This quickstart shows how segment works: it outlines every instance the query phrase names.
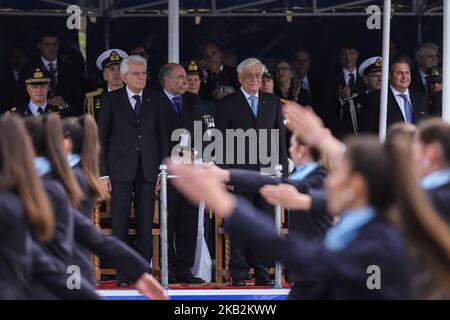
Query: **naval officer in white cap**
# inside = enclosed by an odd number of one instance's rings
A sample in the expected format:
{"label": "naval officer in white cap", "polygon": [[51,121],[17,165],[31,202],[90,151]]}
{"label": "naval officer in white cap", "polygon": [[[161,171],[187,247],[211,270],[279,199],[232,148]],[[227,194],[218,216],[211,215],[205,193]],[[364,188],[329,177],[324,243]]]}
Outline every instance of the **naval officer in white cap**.
{"label": "naval officer in white cap", "polygon": [[98,88],[94,91],[86,93],[85,97],[84,108],[85,112],[91,114],[97,119],[98,112],[101,107],[101,101],[104,94],[108,92],[122,88],[123,84],[120,73],[120,64],[124,58],[128,57],[127,53],[119,49],[111,49],[102,53],[97,59],[96,64],[99,70],[103,71],[103,77],[105,81],[105,85]]}

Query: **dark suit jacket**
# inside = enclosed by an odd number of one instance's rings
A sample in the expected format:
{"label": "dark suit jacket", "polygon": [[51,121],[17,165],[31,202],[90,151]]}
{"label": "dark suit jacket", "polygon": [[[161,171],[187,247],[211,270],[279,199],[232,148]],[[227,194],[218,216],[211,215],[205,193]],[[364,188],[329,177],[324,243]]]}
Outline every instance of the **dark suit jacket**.
{"label": "dark suit jacket", "polygon": [[[315,109],[317,110],[318,114],[323,120],[326,127],[330,129],[335,136],[340,137],[348,133],[345,129],[341,120],[341,104],[339,98],[339,86],[345,87],[346,84],[343,72],[341,68],[337,73],[332,74],[324,81],[322,95],[322,99],[319,99],[318,104]],[[358,75],[356,76],[353,93],[359,93],[365,90],[365,84],[362,78]]]}
{"label": "dark suit jacket", "polygon": [[[309,193],[310,189],[315,189],[322,188],[324,180],[327,175],[327,171],[322,167],[318,167],[312,172],[302,181],[296,181],[285,177],[279,178],[268,176],[264,176],[254,171],[234,169],[230,170],[230,179],[229,184],[245,188],[255,192],[265,185],[277,185],[281,183],[285,183],[295,186],[300,193]],[[297,211],[291,210],[289,213],[289,228],[290,232],[298,232],[308,239],[323,239],[326,232],[332,224],[332,219],[326,210],[313,212],[309,211]]]}
{"label": "dark suit jacket", "polygon": [[[367,100],[361,115],[361,132],[365,132],[378,133],[379,129],[380,101],[380,91],[376,91],[371,93]],[[427,101],[425,95],[419,92],[412,90],[409,91],[412,105],[414,112],[414,117],[413,121],[415,125],[427,115]],[[398,122],[405,122],[405,119],[391,89],[389,87],[388,92],[387,122],[387,129],[391,125]]]}
{"label": "dark suit jacket", "polygon": [[450,226],[450,183],[440,187],[426,191],[435,209]]}
{"label": "dark suit jacket", "polygon": [[46,296],[36,296],[36,292],[32,289],[34,284],[39,283],[43,285],[48,291],[53,293],[53,297],[65,299],[98,299],[99,297],[95,294],[94,289],[82,281],[80,290],[69,290],[67,287],[67,275],[66,270],[62,271],[62,265],[60,261],[49,255],[33,240],[31,235],[32,231],[25,215],[24,210],[19,198],[12,193],[3,190],[0,195],[0,299],[29,299],[33,297],[40,298],[46,298]]}
{"label": "dark suit jacket", "polygon": [[[13,108],[9,110],[9,111],[17,114],[23,117],[28,116],[33,116],[33,114],[30,109],[27,103],[26,105],[21,105]],[[47,106],[45,110],[44,109],[44,114],[51,113],[56,113],[62,117],[64,116],[64,112],[61,111],[58,107],[53,105],[47,104]]]}
{"label": "dark suit jacket", "polygon": [[[154,92],[153,98],[160,111],[165,124],[166,131],[164,135],[164,139],[166,142],[168,147],[165,156],[170,156],[173,149],[181,140],[171,141],[171,135],[174,130],[184,128],[189,132],[191,140],[190,139],[191,148],[194,148],[194,121],[200,121],[203,126],[203,121],[201,118],[199,97],[191,93],[186,93],[181,96],[182,112],[183,116],[182,120],[175,111],[171,102],[162,89],[161,91]],[[197,134],[202,134],[202,131]],[[199,135],[197,139],[201,138]]]}
{"label": "dark suit jacket", "polygon": [[423,84],[421,76],[419,71],[418,68],[417,68],[412,71],[411,81],[411,85],[410,88],[416,91],[418,91],[426,95],[427,92],[424,85]]}
{"label": "dark suit jacket", "polygon": [[[216,117],[216,128],[222,132],[224,139],[224,146],[231,150],[233,145],[232,141],[226,141],[226,129],[242,129],[244,132],[250,129],[256,129],[258,144],[264,143],[264,135],[261,129],[266,129],[267,133],[265,136],[267,154],[262,156],[272,155],[271,142],[270,129],[279,129],[279,139],[274,143],[278,143],[278,154],[274,155],[278,158],[276,163],[271,165],[281,164],[283,167],[283,172],[286,176],[288,167],[287,160],[287,151],[284,127],[280,101],[278,98],[271,94],[259,92],[259,99],[258,115],[256,119],[242,91],[239,89],[237,92],[224,98],[218,102]],[[259,155],[260,146],[252,146],[255,151],[258,150],[257,154],[250,154],[250,148],[248,140],[246,138],[245,149],[245,163],[240,165],[237,161],[238,149],[239,140],[234,145],[234,158],[232,164],[226,164],[227,154],[225,149],[223,152],[223,162],[219,164],[227,168],[232,168],[259,171],[261,168],[268,167],[268,164],[262,164]],[[256,163],[251,163],[249,159],[256,159]]]}
{"label": "dark suit jacket", "polygon": [[98,120],[99,135],[101,147],[100,158],[100,176],[109,176],[112,182],[130,182],[135,179],[139,157],[141,161],[145,180],[149,182],[155,182],[158,174],[159,166],[162,162],[163,156],[166,152],[165,130],[158,105],[150,97],[150,93],[144,89],[143,96],[141,118],[137,118],[128,98],[125,86],[124,88],[111,92],[103,97],[102,106],[99,113]]}
{"label": "dark suit jacket", "polygon": [[[84,98],[83,83],[85,82],[82,71],[78,70],[73,66],[64,62],[64,61],[58,58],[57,63],[57,83],[55,93],[53,96],[59,96],[63,97],[64,101],[70,105],[70,108],[67,112],[68,115],[77,116],[83,114],[83,104]],[[26,104],[28,97],[27,92],[25,87],[25,83],[23,78],[20,79],[21,93],[20,104]],[[45,70],[49,70],[45,66],[40,58],[29,64],[29,67],[39,66]],[[49,98],[52,97],[49,89]]]}
{"label": "dark suit jacket", "polygon": [[225,65],[223,65],[223,69],[218,75],[211,73],[213,72],[208,72],[208,77],[202,82],[199,94],[203,99],[209,100],[216,101],[213,95],[213,91],[217,89],[220,86],[228,86],[232,87],[236,90],[238,90],[239,86],[236,69]]}
{"label": "dark suit jacket", "polygon": [[[242,198],[238,198],[237,205],[227,224],[227,229],[254,249],[261,251],[276,258],[289,267],[292,272],[310,276],[318,280],[313,290],[302,291],[301,286],[294,286],[290,294],[290,298],[305,299],[405,299],[409,298],[410,289],[409,287],[410,277],[406,246],[398,230],[388,223],[378,217],[373,220],[363,227],[355,239],[343,249],[338,251],[329,251],[320,241],[307,241],[301,235],[285,238],[280,238],[274,229],[272,221]],[[381,268],[382,285],[380,290],[369,290],[366,284],[369,276],[366,269],[373,264]]]}

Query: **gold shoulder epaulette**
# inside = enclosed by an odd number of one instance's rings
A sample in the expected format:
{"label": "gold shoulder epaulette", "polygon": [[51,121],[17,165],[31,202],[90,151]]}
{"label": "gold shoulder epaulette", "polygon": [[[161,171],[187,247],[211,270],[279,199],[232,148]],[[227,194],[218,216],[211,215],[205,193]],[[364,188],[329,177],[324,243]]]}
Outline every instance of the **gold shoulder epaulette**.
{"label": "gold shoulder epaulette", "polygon": [[97,90],[89,92],[85,94],[86,98],[95,97],[93,96],[101,95],[103,93],[104,89],[102,88],[98,88]]}

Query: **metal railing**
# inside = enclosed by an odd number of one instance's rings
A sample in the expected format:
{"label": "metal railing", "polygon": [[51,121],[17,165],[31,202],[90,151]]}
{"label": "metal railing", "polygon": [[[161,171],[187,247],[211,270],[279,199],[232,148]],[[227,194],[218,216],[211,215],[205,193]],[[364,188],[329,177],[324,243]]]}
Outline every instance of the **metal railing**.
{"label": "metal railing", "polygon": [[[167,220],[168,222],[167,197],[167,184],[169,179],[176,178],[176,176],[167,174],[167,167],[165,164],[161,164],[159,168],[160,172],[160,184],[161,188],[160,195],[160,227],[161,249],[161,271],[160,276],[162,285],[165,289],[169,289],[168,282],[168,237],[167,233],[168,227]],[[282,210],[280,204],[275,207],[275,224],[277,233],[281,238],[282,234]],[[274,288],[282,288],[281,277],[282,279],[282,266],[280,261],[276,261],[275,266],[275,283]],[[275,176],[279,179],[282,175],[283,166],[279,164],[275,166]]]}

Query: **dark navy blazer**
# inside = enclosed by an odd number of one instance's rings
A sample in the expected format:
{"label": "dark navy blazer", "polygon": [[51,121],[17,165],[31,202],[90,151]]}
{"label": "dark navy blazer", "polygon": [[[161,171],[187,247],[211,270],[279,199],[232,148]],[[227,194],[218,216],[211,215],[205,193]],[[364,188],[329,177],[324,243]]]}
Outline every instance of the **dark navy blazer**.
{"label": "dark navy blazer", "polygon": [[[339,251],[329,251],[320,241],[309,241],[299,235],[287,238],[279,238],[270,219],[266,217],[244,199],[238,197],[237,205],[227,224],[229,231],[234,233],[256,250],[263,250],[278,259],[292,270],[296,270],[304,274],[309,274],[318,281],[313,289],[298,295],[293,291],[289,296],[297,298],[322,299],[405,299],[410,297],[410,291],[409,287],[410,273],[407,261],[407,254],[404,241],[399,232],[391,225],[380,218],[376,218],[363,227],[357,236],[346,248]],[[381,289],[368,289],[367,281],[371,274],[367,272],[367,268],[372,265],[379,266],[381,271]],[[292,291],[296,290],[295,285]]]}

